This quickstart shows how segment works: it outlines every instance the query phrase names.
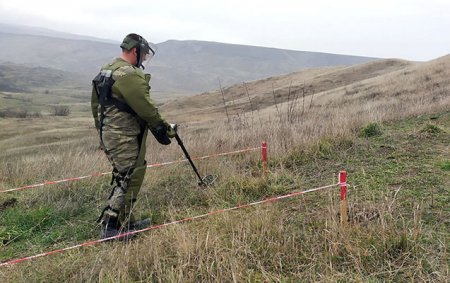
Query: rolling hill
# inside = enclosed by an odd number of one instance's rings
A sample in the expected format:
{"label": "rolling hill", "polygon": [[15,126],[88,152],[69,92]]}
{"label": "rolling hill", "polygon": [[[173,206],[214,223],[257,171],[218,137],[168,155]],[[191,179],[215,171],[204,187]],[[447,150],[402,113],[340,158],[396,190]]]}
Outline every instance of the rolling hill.
{"label": "rolling hill", "polygon": [[[175,92],[189,94],[218,89],[219,85],[226,86],[250,80],[262,79],[271,76],[279,75],[301,70],[305,68],[315,67],[356,64],[375,60],[376,58],[298,51],[261,47],[188,40],[184,41],[171,40],[158,44],[157,56],[153,59],[152,66],[150,71],[153,75],[152,83],[153,91],[166,93]],[[56,69],[78,74],[89,84],[90,79],[94,76],[100,67],[120,53],[119,43],[98,39],[33,28],[0,25],[0,45],[13,47],[4,49],[0,55],[0,64],[23,64],[32,67],[42,67]]]}
{"label": "rolling hill", "polygon": [[265,79],[252,81],[235,85],[215,91],[207,92],[189,97],[176,99],[163,104],[161,110],[171,113],[183,109],[183,114],[176,117],[182,121],[195,120],[197,116],[202,117],[207,116],[211,119],[216,119],[218,114],[221,118],[226,114],[223,100],[225,100],[228,114],[234,115],[258,109],[272,108],[277,104],[281,104],[289,101],[298,100],[308,97],[308,101],[316,99],[325,93],[342,89],[349,95],[353,88],[357,86],[367,89],[381,87],[377,85],[368,85],[372,79],[389,76],[393,73],[405,71],[422,65],[421,64],[397,59],[386,59],[352,66],[347,66],[312,68],[279,76],[269,77]]}
{"label": "rolling hill", "polygon": [[[46,90],[59,89],[78,89],[81,91],[89,92],[89,87],[84,85],[85,83],[80,75],[56,69],[44,67],[30,67],[29,65],[5,64],[0,64],[0,91],[17,92],[45,92]],[[68,93],[65,95],[69,95],[73,93]]]}

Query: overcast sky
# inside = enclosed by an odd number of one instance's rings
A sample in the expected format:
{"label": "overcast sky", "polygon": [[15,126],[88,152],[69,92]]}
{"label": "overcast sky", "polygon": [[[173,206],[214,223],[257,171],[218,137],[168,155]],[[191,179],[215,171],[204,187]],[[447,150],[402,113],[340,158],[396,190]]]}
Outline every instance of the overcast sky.
{"label": "overcast sky", "polygon": [[272,1],[250,0],[192,0],[186,1],[164,0],[156,1],[94,0],[60,1],[41,0],[37,1],[23,0],[0,0],[0,23],[27,25],[49,28],[55,30],[116,40],[120,41],[127,33],[134,32],[139,33],[150,41],[157,43],[171,39],[184,40],[201,40],[309,51],[388,58],[401,58],[411,60],[429,60],[450,53],[450,0],[282,0]]}

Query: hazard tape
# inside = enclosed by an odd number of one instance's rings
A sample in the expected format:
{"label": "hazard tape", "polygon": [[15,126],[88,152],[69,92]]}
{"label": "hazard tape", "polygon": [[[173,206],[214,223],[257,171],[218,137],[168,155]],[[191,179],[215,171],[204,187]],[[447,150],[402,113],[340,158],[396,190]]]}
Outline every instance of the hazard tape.
{"label": "hazard tape", "polygon": [[217,214],[244,208],[261,204],[271,202],[273,202],[287,198],[304,194],[317,191],[322,190],[333,187],[343,185],[342,183],[335,184],[319,187],[312,189],[297,192],[293,192],[289,194],[266,199],[259,201],[214,211],[200,215],[194,216],[171,222],[158,225],[154,225],[146,228],[134,231],[128,232],[115,236],[97,240],[93,241],[86,242],[72,246],[39,254],[22,258],[20,258],[1,263],[0,262],[0,267],[7,266],[11,266],[18,263],[54,254],[60,253],[74,249],[82,247],[89,246],[112,240],[130,236],[135,234],[157,229],[163,228],[168,226],[182,223],[187,222]]}
{"label": "hazard tape", "polygon": [[[5,190],[0,191],[0,193],[6,193],[16,191],[18,191],[40,187],[47,185],[51,185],[65,182],[82,180],[83,179],[94,177],[98,177],[111,174],[111,172],[107,172],[103,173],[95,173],[88,175],[79,177],[67,178],[59,180],[53,181],[45,181],[42,183],[31,185]],[[208,158],[236,154],[251,151],[259,150],[262,147],[256,147],[254,148],[250,148],[229,152],[215,154],[199,157],[192,158],[192,160],[202,160]],[[159,163],[148,165],[147,164],[147,168],[152,168],[164,166],[188,161],[187,159],[178,160],[174,161]]]}

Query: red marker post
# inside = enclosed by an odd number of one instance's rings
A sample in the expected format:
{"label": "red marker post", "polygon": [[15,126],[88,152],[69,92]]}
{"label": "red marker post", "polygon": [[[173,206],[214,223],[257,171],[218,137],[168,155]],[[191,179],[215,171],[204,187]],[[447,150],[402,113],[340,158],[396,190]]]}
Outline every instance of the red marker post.
{"label": "red marker post", "polygon": [[341,205],[341,224],[347,224],[347,190],[346,175],[346,171],[341,171],[339,174],[340,193]]}
{"label": "red marker post", "polygon": [[262,155],[262,177],[265,178],[266,178],[267,174],[267,143],[266,141],[262,141],[261,151]]}

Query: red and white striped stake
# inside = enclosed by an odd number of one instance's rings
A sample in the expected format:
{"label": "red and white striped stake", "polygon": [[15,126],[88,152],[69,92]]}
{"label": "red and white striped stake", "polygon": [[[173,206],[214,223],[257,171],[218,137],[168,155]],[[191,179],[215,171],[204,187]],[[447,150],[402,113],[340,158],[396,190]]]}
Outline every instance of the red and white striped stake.
{"label": "red and white striped stake", "polygon": [[340,193],[341,207],[341,224],[345,225],[346,223],[347,225],[347,190],[346,175],[346,171],[341,171],[339,174]]}
{"label": "red and white striped stake", "polygon": [[262,155],[262,177],[265,178],[266,178],[267,174],[267,143],[266,141],[262,141],[261,151]]}

